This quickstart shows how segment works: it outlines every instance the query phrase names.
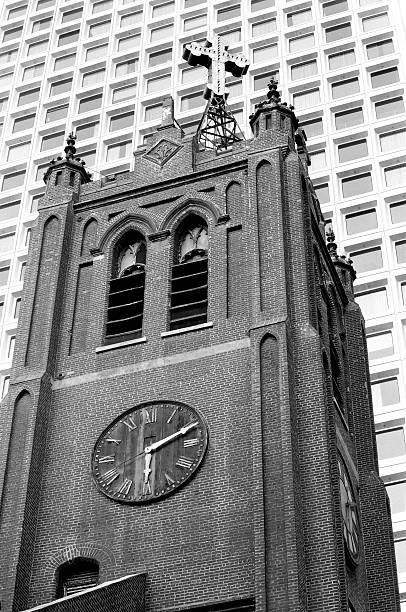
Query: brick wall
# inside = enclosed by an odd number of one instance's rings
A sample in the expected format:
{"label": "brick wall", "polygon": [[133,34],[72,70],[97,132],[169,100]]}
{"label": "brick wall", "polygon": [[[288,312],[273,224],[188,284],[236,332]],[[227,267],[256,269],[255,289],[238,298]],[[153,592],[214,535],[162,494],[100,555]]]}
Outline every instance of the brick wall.
{"label": "brick wall", "polygon": [[[182,609],[255,598],[257,611],[299,612],[346,612],[349,598],[357,612],[379,611],[377,590],[386,595],[386,610],[396,612],[395,577],[387,516],[378,537],[363,523],[365,541],[356,565],[348,563],[344,544],[337,461],[339,452],[347,465],[364,521],[386,509],[376,472],[369,396],[363,392],[367,376],[361,319],[352,316],[351,284],[334,264],[323,241],[321,213],[308,180],[303,145],[299,156],[293,137],[294,121],[285,107],[283,123],[274,106],[270,129],[265,129],[266,106],[258,115],[261,125],[256,138],[222,154],[197,151],[193,141],[172,127],[158,131],[150,151],[137,151],[135,171],[106,183],[75,184],[71,192],[48,185],[33,241],[8,402],[3,412],[4,447],[13,455],[15,400],[20,390],[29,389],[33,404],[20,483],[23,494],[17,501],[15,516],[1,517],[0,536],[11,550],[20,550],[6,567],[1,608],[8,612],[47,603],[55,597],[55,577],[59,566],[73,555],[93,557],[99,562],[102,582],[138,572],[147,574],[146,610]],[[118,415],[142,402],[167,399],[183,402],[199,410],[208,422],[210,447],[195,477],[173,495],[147,505],[119,504],[102,495],[92,483],[90,459],[97,437]],[[167,336],[171,269],[176,229],[190,211],[207,222],[209,237],[208,326]],[[145,301],[142,337],[138,342],[104,347],[107,296],[115,242],[131,227],[147,238]],[[333,403],[330,344],[341,354],[342,378],[352,387],[340,412]],[[164,137],[176,151],[165,165],[154,161],[154,148]],[[47,240],[44,229],[53,214],[62,220],[55,240]],[[383,570],[378,589],[367,580],[367,568],[374,563]],[[1,509],[11,508],[16,496],[6,481]],[[379,484],[368,487],[368,477]]]}

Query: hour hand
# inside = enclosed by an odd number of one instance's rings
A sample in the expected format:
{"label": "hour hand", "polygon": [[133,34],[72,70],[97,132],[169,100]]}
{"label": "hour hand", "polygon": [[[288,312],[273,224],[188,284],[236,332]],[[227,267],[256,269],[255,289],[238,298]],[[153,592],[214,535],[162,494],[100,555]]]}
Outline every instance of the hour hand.
{"label": "hour hand", "polygon": [[144,484],[148,483],[149,477],[152,471],[150,468],[151,461],[152,457],[151,453],[147,452],[145,454],[145,458],[144,477]]}

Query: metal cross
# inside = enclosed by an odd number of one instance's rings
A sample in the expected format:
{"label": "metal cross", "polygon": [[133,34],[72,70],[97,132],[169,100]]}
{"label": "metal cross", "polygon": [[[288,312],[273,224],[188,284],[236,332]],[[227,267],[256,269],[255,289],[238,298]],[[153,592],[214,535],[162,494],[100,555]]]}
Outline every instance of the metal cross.
{"label": "metal cross", "polygon": [[248,70],[249,65],[248,60],[241,55],[228,53],[228,45],[224,44],[218,35],[214,35],[211,43],[208,39],[204,45],[198,43],[192,42],[185,45],[183,53],[183,58],[192,66],[201,65],[207,68],[209,72],[208,83],[204,96],[207,99],[211,99],[212,94],[218,96],[225,97],[227,92],[226,87],[226,72],[230,73],[235,77],[242,77]]}

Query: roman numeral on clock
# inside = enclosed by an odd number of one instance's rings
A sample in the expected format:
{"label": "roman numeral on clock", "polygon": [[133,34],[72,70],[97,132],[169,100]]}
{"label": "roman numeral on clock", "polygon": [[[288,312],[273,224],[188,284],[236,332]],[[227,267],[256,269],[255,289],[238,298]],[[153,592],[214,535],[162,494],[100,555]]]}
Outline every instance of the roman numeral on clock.
{"label": "roman numeral on clock", "polygon": [[107,455],[99,458],[99,463],[105,463],[114,462],[115,457],[113,456],[115,455]]}
{"label": "roman numeral on clock", "polygon": [[124,482],[123,483],[117,492],[118,493],[123,495],[126,496],[129,492],[133,483],[134,482],[130,479],[125,478]]}
{"label": "roman numeral on clock", "polygon": [[151,485],[149,481],[145,482],[147,483],[143,483],[143,495],[150,495],[152,494]]}
{"label": "roman numeral on clock", "polygon": [[190,468],[193,464],[193,460],[183,456],[181,456],[176,463],[176,466],[187,469],[191,469]]}
{"label": "roman numeral on clock", "polygon": [[144,423],[144,424],[155,423],[157,419],[157,407],[153,407],[149,409],[143,409]]}
{"label": "roman numeral on clock", "polygon": [[134,421],[132,417],[131,416],[121,421],[124,425],[126,425],[129,430],[132,431],[137,428],[137,426]]}
{"label": "roman numeral on clock", "polygon": [[176,407],[171,414],[167,420],[167,423],[170,423],[172,419],[176,413],[178,409],[177,407]]}
{"label": "roman numeral on clock", "polygon": [[195,439],[184,440],[184,447],[190,447],[198,445],[199,442],[197,438],[193,438]]}
{"label": "roman numeral on clock", "polygon": [[108,487],[112,482],[118,478],[120,474],[119,473],[116,468],[112,468],[112,469],[102,475],[101,478]]}
{"label": "roman numeral on clock", "polygon": [[165,473],[165,478],[168,485],[170,485],[174,484],[175,481],[169,474]]}
{"label": "roman numeral on clock", "polygon": [[118,446],[121,442],[122,441],[117,439],[111,438],[107,438],[105,441],[109,443],[113,443]]}

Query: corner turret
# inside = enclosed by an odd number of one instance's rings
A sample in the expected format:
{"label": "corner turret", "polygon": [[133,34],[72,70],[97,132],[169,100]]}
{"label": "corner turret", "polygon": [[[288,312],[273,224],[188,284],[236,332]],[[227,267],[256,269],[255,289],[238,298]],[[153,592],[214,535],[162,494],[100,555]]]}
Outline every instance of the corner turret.
{"label": "corner turret", "polygon": [[84,167],[86,162],[76,155],[76,149],[75,145],[76,137],[71,131],[67,139],[67,144],[64,149],[65,155],[64,157],[59,156],[55,159],[51,160],[48,168],[44,175],[44,181],[47,186],[46,195],[50,195],[50,192],[54,192],[55,188],[61,188],[65,191],[72,193],[79,193],[80,185],[91,181],[91,175]]}
{"label": "corner turret", "polygon": [[267,100],[262,101],[255,105],[255,111],[250,117],[250,125],[255,138],[267,130],[286,132],[292,139],[298,127],[298,121],[294,112],[294,107],[281,101],[281,95],[277,88],[278,82],[272,77],[268,85]]}

